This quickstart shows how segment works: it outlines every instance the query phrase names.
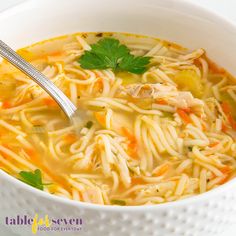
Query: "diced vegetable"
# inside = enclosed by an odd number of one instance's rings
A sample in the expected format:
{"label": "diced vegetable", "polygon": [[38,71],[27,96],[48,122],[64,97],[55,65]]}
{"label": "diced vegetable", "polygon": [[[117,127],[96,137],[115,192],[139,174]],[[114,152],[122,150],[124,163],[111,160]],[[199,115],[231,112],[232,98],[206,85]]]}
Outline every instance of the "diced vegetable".
{"label": "diced vegetable", "polygon": [[193,94],[194,97],[201,98],[203,94],[203,85],[200,78],[195,71],[189,70],[184,70],[179,72],[174,76],[173,81],[178,85],[179,89],[189,91]]}
{"label": "diced vegetable", "polygon": [[173,118],[173,113],[164,111],[162,111],[163,117],[168,118]]}
{"label": "diced vegetable", "polygon": [[123,200],[116,199],[112,199],[111,202],[111,204],[116,205],[125,206],[126,204],[127,203]]}
{"label": "diced vegetable", "polygon": [[127,85],[135,83],[141,82],[141,76],[137,74],[130,73],[128,72],[123,71],[121,72],[116,73],[116,75],[117,77],[122,79],[122,83],[123,85]]}
{"label": "diced vegetable", "polygon": [[85,126],[87,126],[85,127],[89,129],[93,126],[93,122],[92,121],[88,121]]}

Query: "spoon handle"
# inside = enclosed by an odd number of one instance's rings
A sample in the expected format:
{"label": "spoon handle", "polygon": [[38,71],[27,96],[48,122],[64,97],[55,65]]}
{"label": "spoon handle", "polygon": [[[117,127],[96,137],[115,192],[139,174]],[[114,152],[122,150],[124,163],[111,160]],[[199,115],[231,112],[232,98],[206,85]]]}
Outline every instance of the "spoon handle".
{"label": "spoon handle", "polygon": [[0,55],[20,70],[25,74],[27,75],[43,89],[54,99],[64,112],[67,116],[70,120],[77,109],[75,106],[63,92],[57,87],[45,76],[39,71],[37,69],[27,62],[12,49],[2,41],[0,39]]}

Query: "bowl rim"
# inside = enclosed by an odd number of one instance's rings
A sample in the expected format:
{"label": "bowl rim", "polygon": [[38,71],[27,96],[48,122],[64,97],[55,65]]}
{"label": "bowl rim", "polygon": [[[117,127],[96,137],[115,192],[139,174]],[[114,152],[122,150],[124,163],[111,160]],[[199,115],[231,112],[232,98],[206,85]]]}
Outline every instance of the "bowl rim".
{"label": "bowl rim", "polygon": [[62,203],[65,205],[76,207],[82,207],[88,209],[100,210],[107,211],[122,211],[126,212],[149,210],[159,210],[168,208],[188,206],[188,207],[195,203],[200,203],[204,201],[204,200],[208,200],[217,195],[223,196],[222,193],[224,193],[228,190],[232,189],[234,186],[236,189],[236,178],[233,179],[224,184],[204,193],[192,196],[191,197],[179,200],[157,204],[149,205],[128,206],[108,205],[103,205],[85,202],[79,201],[54,195],[50,193],[40,190],[29,185],[21,181],[0,169],[0,176],[2,175],[7,181],[13,185],[17,185],[19,189],[26,190],[30,194],[37,195],[37,196],[51,201],[55,203]]}
{"label": "bowl rim", "polygon": [[[37,195],[41,197],[51,201],[55,203],[61,203],[65,205],[76,207],[81,207],[89,209],[97,210],[123,212],[143,211],[145,210],[154,211],[165,208],[182,207],[186,205],[190,206],[195,203],[199,203],[212,197],[221,194],[234,187],[236,187],[236,177],[224,184],[204,193],[192,196],[188,198],[183,199],[174,201],[151,205],[128,206],[106,205],[102,205],[91,203],[83,202],[57,196],[37,189],[29,185],[28,185],[0,169],[0,180],[1,176],[13,185],[17,185],[19,189],[25,190],[29,192],[29,194]],[[174,0],[164,0],[166,1],[157,0],[155,4],[161,3],[162,6],[168,6],[171,4],[179,8],[194,11],[202,15],[207,15],[209,19],[219,22],[222,26],[229,27],[236,32],[236,23],[225,16],[212,9],[207,8],[200,4],[196,2],[191,2],[188,0],[179,0],[178,2]],[[26,6],[35,0],[26,0],[19,3],[0,12],[0,18],[5,17],[15,12],[21,11],[21,7]]]}

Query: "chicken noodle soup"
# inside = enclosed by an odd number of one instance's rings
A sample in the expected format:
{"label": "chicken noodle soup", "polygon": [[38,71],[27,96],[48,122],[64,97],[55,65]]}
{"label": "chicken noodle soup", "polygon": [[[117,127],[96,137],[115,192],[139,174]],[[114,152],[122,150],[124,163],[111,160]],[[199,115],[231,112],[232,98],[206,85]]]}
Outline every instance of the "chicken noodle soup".
{"label": "chicken noodle soup", "polygon": [[56,103],[38,85],[3,59],[0,65],[0,168],[24,182],[52,194],[74,200],[107,205],[133,205],[156,204],[173,201],[203,193],[225,183],[235,176],[236,162],[236,84],[233,78],[207,58],[204,49],[188,50],[175,44],[149,37],[118,33],[79,33],[46,41],[18,50],[19,54],[41,71],[61,89],[79,109],[86,113],[86,119],[75,125],[70,124]]}

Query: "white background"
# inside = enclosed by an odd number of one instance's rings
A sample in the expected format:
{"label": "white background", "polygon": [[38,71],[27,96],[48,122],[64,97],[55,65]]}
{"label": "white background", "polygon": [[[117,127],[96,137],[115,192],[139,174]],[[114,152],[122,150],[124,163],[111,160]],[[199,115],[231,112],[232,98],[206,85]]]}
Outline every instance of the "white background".
{"label": "white background", "polygon": [[[204,7],[212,9],[217,12],[223,15],[236,23],[236,0],[184,0],[187,1],[191,1],[203,6]],[[0,0],[0,11],[1,11],[10,7],[15,4],[20,4],[18,3],[25,1],[23,0]],[[3,236],[15,236],[10,232],[6,229],[0,226],[0,235]],[[236,236],[236,226],[234,226],[234,228],[228,230],[225,234],[224,234],[220,236]],[[183,1],[181,0],[175,0],[178,1]]]}

